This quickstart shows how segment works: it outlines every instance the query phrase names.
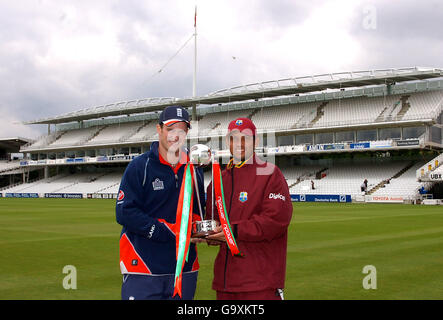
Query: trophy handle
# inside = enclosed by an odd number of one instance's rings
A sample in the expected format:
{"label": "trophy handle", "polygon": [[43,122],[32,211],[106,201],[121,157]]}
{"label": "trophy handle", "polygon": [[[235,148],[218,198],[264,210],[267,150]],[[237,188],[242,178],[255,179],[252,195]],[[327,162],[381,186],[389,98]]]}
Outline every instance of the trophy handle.
{"label": "trophy handle", "polygon": [[199,213],[202,220],[204,220],[204,219],[201,206],[199,191],[198,181],[196,177],[196,171],[194,166],[192,166],[193,170],[194,170],[193,175],[194,179],[194,183],[196,190],[197,199],[198,203]]}

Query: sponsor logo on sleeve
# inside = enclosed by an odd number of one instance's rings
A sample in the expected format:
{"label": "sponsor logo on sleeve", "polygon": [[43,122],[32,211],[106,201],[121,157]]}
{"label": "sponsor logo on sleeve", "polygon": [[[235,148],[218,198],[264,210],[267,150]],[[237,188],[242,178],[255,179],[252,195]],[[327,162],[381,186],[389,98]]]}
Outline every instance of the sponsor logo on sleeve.
{"label": "sponsor logo on sleeve", "polygon": [[274,193],[270,193],[269,195],[269,199],[279,199],[284,201],[286,200],[285,196],[281,195],[280,193],[276,194]]}

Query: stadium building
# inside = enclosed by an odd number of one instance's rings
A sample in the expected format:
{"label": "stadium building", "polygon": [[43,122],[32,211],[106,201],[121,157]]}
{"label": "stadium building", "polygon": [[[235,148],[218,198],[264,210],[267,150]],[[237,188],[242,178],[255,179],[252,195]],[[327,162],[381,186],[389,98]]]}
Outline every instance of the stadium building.
{"label": "stadium building", "polygon": [[[239,117],[251,118],[257,127],[261,143],[257,153],[278,165],[286,177],[293,201],[348,202],[352,201],[414,203],[418,202],[437,203],[443,198],[443,157],[441,152],[443,145],[443,69],[414,67],[410,68],[350,72],[308,76],[264,82],[230,88],[193,98],[152,98],[119,102],[85,109],[52,117],[24,122],[29,125],[44,124],[48,126],[48,133],[20,146],[20,150],[25,156],[13,170],[21,170],[21,179],[11,179],[10,184],[0,189],[3,197],[44,197],[115,198],[123,172],[129,161],[148,150],[152,142],[157,140],[156,126],[160,111],[171,105],[183,105],[192,115],[192,128],[188,134],[188,146],[198,143],[208,144],[224,164],[230,155],[224,139],[229,121]],[[205,184],[210,183],[210,171],[205,175]],[[367,181],[363,192],[361,185]]]}
{"label": "stadium building", "polygon": [[0,188],[6,188],[12,185],[19,184],[25,181],[30,179],[23,175],[29,173],[38,169],[39,168],[33,168],[25,169],[25,167],[20,166],[20,161],[23,156],[20,152],[20,147],[30,142],[28,139],[20,137],[15,137],[11,138],[0,138]]}

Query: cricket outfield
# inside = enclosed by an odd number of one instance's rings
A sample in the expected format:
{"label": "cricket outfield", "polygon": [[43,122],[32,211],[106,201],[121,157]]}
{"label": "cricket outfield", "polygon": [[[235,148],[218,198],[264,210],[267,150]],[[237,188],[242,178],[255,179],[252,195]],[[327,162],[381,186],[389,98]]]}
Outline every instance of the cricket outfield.
{"label": "cricket outfield", "polygon": [[[443,299],[443,208],[435,206],[364,204],[294,203],[293,217],[289,229],[285,299]],[[115,221],[115,200],[83,199],[12,199],[0,198],[0,299],[120,299],[121,278],[118,262],[118,244],[121,227]],[[200,267],[196,299],[215,299],[215,293],[211,288],[213,262],[218,249],[201,243],[198,247]],[[66,289],[66,277],[71,277],[74,269],[76,273],[76,289]]]}

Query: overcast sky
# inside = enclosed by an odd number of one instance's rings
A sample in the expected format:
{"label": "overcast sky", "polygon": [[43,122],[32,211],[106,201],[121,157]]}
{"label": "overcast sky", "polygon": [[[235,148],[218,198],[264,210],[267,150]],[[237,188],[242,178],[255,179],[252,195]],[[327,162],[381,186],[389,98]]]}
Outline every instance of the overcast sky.
{"label": "overcast sky", "polygon": [[0,137],[18,136],[35,138],[45,132],[45,126],[26,126],[14,124],[17,122],[52,116],[93,106],[134,99],[152,97],[188,97],[192,95],[193,59],[194,42],[190,41],[178,55],[159,73],[160,69],[194,33],[194,9],[197,4],[198,53],[197,96],[221,89],[242,84],[299,76],[346,71],[419,66],[428,67],[443,67],[443,0],[410,1],[309,0],[231,0],[17,0],[0,0]]}

